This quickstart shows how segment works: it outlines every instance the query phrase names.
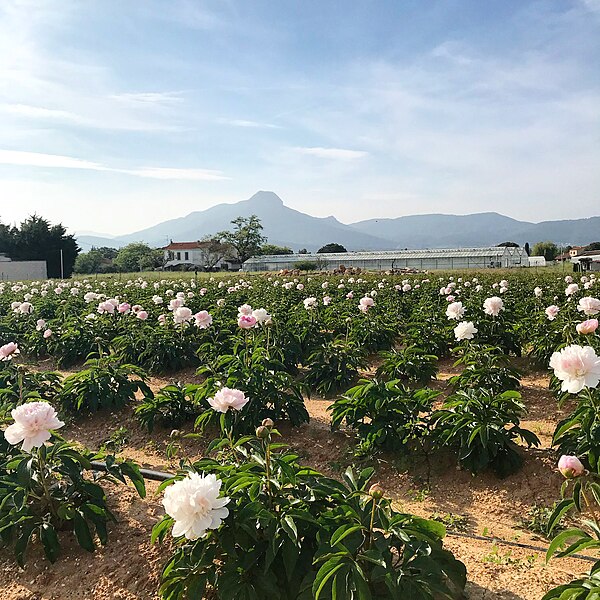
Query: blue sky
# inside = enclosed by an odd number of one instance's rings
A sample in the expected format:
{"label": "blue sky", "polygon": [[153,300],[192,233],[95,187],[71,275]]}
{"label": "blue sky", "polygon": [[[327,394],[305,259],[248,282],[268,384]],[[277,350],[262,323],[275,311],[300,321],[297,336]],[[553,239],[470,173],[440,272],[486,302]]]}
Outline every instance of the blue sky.
{"label": "blue sky", "polygon": [[334,215],[345,223],[372,217],[438,212],[457,213],[495,211],[531,221],[600,215],[600,0],[446,0],[242,1],[160,0],[3,0],[0,4],[0,220],[13,223],[35,212],[74,229],[122,234],[220,203],[246,199],[259,189],[275,190],[289,206],[317,216]]}

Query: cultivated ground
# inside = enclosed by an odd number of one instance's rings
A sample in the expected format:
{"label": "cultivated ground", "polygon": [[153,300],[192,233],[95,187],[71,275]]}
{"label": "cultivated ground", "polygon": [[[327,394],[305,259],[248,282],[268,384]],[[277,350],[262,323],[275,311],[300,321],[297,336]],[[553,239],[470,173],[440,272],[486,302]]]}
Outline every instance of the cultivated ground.
{"label": "cultivated ground", "polygon": [[[536,433],[542,442],[541,448],[526,451],[524,470],[502,481],[491,474],[475,476],[457,469],[453,456],[434,456],[428,483],[427,467],[422,460],[388,455],[375,462],[376,478],[384,487],[399,509],[428,517],[435,515],[459,531],[450,531],[445,543],[467,566],[469,581],[467,596],[474,600],[540,600],[547,590],[589,569],[591,563],[577,559],[557,559],[546,565],[543,550],[517,547],[508,542],[545,548],[549,542],[524,528],[521,523],[533,506],[550,506],[558,497],[562,478],[555,470],[556,458],[549,448],[555,423],[573,407],[565,406],[560,410],[548,390],[548,374],[534,369],[527,360],[519,360],[518,367],[525,371],[522,393],[529,410],[528,417],[522,424]],[[0,599],[5,600],[75,600],[98,599],[147,600],[155,598],[161,567],[169,553],[169,548],[149,545],[150,532],[153,525],[163,514],[156,483],[148,482],[148,498],[141,500],[130,488],[108,486],[109,502],[119,521],[110,531],[109,544],[92,556],[73,543],[65,543],[62,558],[54,565],[49,565],[39,552],[31,554],[26,570],[20,571],[7,551],[0,551]],[[173,471],[177,461],[168,462],[165,453],[170,431],[159,429],[150,435],[138,426],[130,408],[113,414],[101,414],[69,424],[63,431],[65,436],[95,449],[112,437],[124,442],[122,455],[134,459],[143,467]],[[283,437],[302,457],[303,462],[329,475],[338,475],[353,461],[351,435],[344,431],[333,433],[329,430],[328,399],[306,399],[312,422],[294,430],[282,426]],[[435,388],[447,393],[447,380],[455,371],[450,361],[443,361]],[[183,451],[187,457],[200,457],[209,439],[188,441]],[[152,387],[157,389],[174,380],[196,382],[193,370],[168,379],[152,378]],[[51,369],[52,364],[40,364],[40,368]],[[496,539],[475,539],[471,536]]]}

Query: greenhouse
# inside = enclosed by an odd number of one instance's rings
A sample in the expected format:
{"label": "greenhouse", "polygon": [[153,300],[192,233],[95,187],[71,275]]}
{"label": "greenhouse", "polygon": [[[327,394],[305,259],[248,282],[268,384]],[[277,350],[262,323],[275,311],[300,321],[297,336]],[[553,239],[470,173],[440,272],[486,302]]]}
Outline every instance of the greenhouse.
{"label": "greenhouse", "polygon": [[481,248],[437,249],[402,250],[386,251],[310,254],[268,255],[251,257],[243,265],[243,271],[274,271],[300,269],[313,268],[331,271],[344,267],[372,271],[387,271],[407,269],[426,270],[505,268],[530,266],[527,253],[520,247],[496,247]]}

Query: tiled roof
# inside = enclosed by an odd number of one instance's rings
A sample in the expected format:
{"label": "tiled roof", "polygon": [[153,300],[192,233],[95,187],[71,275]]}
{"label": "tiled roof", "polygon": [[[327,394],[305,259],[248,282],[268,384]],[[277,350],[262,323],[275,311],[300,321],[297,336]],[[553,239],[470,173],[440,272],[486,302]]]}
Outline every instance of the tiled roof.
{"label": "tiled roof", "polygon": [[192,242],[172,242],[167,246],[162,249],[166,250],[184,250],[199,249],[205,246],[207,242],[194,241]]}

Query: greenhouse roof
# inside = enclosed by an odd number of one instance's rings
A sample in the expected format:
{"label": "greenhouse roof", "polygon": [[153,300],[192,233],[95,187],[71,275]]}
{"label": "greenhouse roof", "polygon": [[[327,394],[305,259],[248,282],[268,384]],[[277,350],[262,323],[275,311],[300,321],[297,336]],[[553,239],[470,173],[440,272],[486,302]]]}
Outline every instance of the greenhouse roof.
{"label": "greenhouse roof", "polygon": [[312,261],[320,259],[330,261],[334,260],[341,263],[345,260],[377,260],[412,259],[456,258],[479,257],[500,257],[506,254],[511,255],[515,254],[520,255],[524,254],[523,248],[504,247],[487,247],[483,248],[429,249],[351,252],[345,253],[298,254],[276,255],[265,255],[252,257],[245,262],[260,263],[287,263],[302,260]]}

